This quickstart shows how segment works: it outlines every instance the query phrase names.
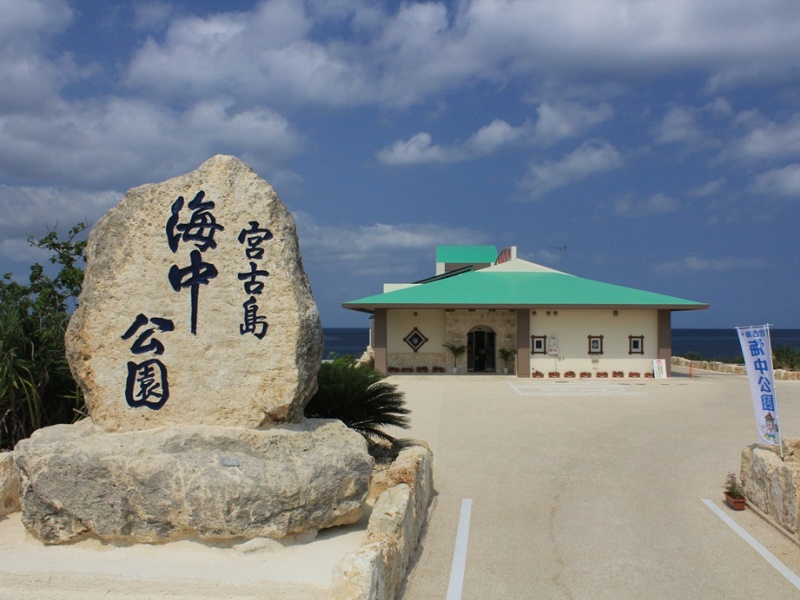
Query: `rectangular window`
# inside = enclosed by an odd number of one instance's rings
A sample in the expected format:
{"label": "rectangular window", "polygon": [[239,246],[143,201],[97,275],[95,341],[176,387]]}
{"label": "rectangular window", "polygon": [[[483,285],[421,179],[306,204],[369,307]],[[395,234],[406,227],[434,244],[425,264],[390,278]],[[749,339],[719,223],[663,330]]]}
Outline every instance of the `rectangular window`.
{"label": "rectangular window", "polygon": [[629,354],[638,354],[643,355],[644,351],[643,346],[644,336],[629,336]]}
{"label": "rectangular window", "polygon": [[593,336],[589,335],[588,338],[588,353],[591,355],[599,355],[603,354],[603,336]]}
{"label": "rectangular window", "polygon": [[532,344],[532,354],[547,354],[547,336],[537,336],[533,335],[535,336],[531,336]]}

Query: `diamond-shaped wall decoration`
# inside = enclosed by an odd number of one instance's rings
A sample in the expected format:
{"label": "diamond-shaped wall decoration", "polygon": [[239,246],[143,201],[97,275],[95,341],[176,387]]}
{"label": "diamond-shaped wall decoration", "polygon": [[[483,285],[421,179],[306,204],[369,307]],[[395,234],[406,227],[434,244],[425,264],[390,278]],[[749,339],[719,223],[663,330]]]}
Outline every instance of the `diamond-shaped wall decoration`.
{"label": "diamond-shaped wall decoration", "polygon": [[414,329],[403,339],[412,349],[415,353],[429,340],[418,330],[415,326]]}

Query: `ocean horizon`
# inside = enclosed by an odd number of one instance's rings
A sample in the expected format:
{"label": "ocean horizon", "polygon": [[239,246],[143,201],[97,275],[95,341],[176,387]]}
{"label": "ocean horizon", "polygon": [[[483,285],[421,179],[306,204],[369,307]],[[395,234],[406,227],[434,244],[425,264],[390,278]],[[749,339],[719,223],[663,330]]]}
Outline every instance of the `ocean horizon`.
{"label": "ocean horizon", "polygon": [[[741,360],[742,355],[737,334],[735,328],[673,328],[672,333],[672,356],[685,356],[689,354],[696,354],[708,360],[728,361]],[[361,356],[369,342],[369,328],[323,328],[324,340],[323,358],[328,358],[333,354],[337,356],[348,355]],[[771,339],[773,349],[783,346],[787,346],[796,351],[800,351],[800,329],[770,329]]]}

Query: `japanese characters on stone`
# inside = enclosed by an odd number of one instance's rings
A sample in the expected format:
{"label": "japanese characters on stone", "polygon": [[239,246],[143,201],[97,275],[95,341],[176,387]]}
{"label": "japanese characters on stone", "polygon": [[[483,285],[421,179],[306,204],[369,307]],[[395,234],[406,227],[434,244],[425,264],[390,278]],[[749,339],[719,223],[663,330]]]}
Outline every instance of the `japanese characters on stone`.
{"label": "japanese characters on stone", "polygon": [[[183,196],[179,196],[171,205],[165,228],[167,245],[173,254],[177,253],[182,244],[193,244],[186,264],[177,260],[170,267],[167,274],[168,283],[176,293],[189,289],[190,301],[190,315],[189,324],[192,335],[198,336],[198,322],[200,286],[206,286],[219,275],[216,265],[208,259],[217,247],[215,235],[226,229],[214,216],[215,203],[207,198],[201,189],[187,205]],[[136,356],[147,355],[146,359],[140,362],[132,360],[127,363],[127,377],[125,395],[128,405],[135,408],[142,407],[158,410],[163,407],[169,398],[168,368],[160,359],[166,349],[160,335],[174,331],[176,327],[172,320],[162,317],[150,317],[140,312],[121,337],[126,341],[131,341],[130,352]],[[243,250],[243,268],[237,274],[246,298],[242,304],[242,312],[238,329],[240,335],[250,334],[261,341],[267,333],[269,325],[260,303],[269,273],[264,267],[265,243],[273,238],[271,231],[254,220],[239,232],[237,239]]]}
{"label": "japanese characters on stone", "polygon": [[260,307],[258,301],[264,290],[264,278],[269,277],[269,272],[259,267],[258,261],[263,260],[264,252],[263,243],[274,238],[269,229],[260,227],[258,221],[249,221],[249,229],[242,229],[238,237],[238,242],[245,246],[245,256],[248,261],[248,270],[238,273],[238,279],[243,282],[243,290],[249,296],[243,304],[243,318],[239,328],[241,335],[251,334],[260,340],[266,335],[268,328],[267,317],[259,313]]}
{"label": "japanese characters on stone", "polygon": [[187,288],[190,290],[191,314],[191,333],[196,335],[199,298],[199,289],[201,285],[208,285],[211,280],[217,277],[218,272],[214,264],[203,260],[203,253],[217,247],[214,237],[217,231],[223,231],[224,227],[217,223],[211,211],[216,207],[213,201],[204,201],[206,195],[201,189],[187,207],[191,212],[188,222],[180,223],[181,213],[184,206],[184,197],[180,195],[171,208],[171,214],[166,225],[167,241],[172,252],[176,253],[181,242],[194,244],[196,248],[190,252],[190,264],[182,267],[172,264],[168,274],[168,279],[173,289],[177,292]]}
{"label": "japanese characters on stone", "polygon": [[[154,410],[162,408],[169,398],[168,368],[157,358],[150,358],[139,363],[132,361],[127,362],[127,376],[125,394],[128,405],[134,408],[145,406]],[[121,337],[126,341],[133,338],[133,343],[130,348],[131,353],[135,355],[149,354],[155,356],[163,355],[165,347],[161,340],[153,336],[156,330],[166,333],[173,331],[175,327],[172,320],[160,317],[149,318],[145,315],[140,313]]]}

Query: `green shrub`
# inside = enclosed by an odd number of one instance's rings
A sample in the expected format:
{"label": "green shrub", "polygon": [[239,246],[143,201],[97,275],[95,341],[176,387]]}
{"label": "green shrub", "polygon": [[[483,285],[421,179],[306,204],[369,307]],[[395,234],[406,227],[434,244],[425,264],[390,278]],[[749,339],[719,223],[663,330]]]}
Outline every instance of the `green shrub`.
{"label": "green shrub", "polygon": [[773,349],[774,368],[795,371],[800,370],[800,351],[793,350],[792,348],[787,345],[783,345]]}
{"label": "green shrub", "polygon": [[305,416],[309,418],[322,418],[339,419],[369,440],[381,439],[393,442],[394,438],[380,429],[384,427],[391,426],[408,429],[409,423],[407,416],[410,411],[405,408],[403,393],[397,390],[396,386],[385,381],[383,375],[374,369],[364,366],[356,366],[351,356],[322,364],[318,376],[318,390],[305,408]]}
{"label": "green shrub", "polygon": [[28,285],[13,281],[11,274],[6,274],[0,282],[0,449],[8,449],[40,427],[74,421],[85,407],[78,387],[72,378],[65,355],[64,335],[68,322],[70,309],[76,305],[83,278],[82,264],[86,242],[75,239],[88,227],[84,222],[72,228],[66,240],[60,240],[54,230],[41,239],[29,238],[31,245],[48,250],[52,253],[50,262],[59,266],[58,274],[51,278],[39,263],[31,266]]}

